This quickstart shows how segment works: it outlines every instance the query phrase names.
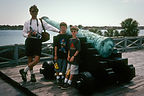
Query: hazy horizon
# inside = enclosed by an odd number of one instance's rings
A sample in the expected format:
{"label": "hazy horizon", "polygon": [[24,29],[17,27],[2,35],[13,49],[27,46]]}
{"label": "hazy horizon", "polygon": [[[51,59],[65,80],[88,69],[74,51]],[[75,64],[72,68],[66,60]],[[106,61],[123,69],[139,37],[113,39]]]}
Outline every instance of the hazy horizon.
{"label": "hazy horizon", "polygon": [[144,26],[144,14],[142,13],[144,8],[144,1],[142,0],[74,0],[70,1],[66,0],[1,0],[0,2],[0,6],[1,10],[0,11],[1,15],[0,22],[1,20],[0,25],[23,25],[25,21],[29,20],[30,18],[29,10],[30,6],[35,5],[39,8],[40,11],[39,12],[38,17],[47,16],[51,19],[56,21],[57,22],[65,22],[69,25],[74,25],[93,26],[120,26],[120,23],[126,19],[129,18],[131,18],[135,20],[139,23],[139,26]]}

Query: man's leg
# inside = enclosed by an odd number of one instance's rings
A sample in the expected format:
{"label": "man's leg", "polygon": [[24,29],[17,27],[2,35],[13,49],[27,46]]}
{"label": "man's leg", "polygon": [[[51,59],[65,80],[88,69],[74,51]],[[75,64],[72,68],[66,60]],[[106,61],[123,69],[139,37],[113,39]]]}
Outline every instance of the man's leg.
{"label": "man's leg", "polygon": [[[19,71],[21,75],[24,82],[28,81],[27,80],[27,76],[26,78],[27,71],[31,68],[28,67],[28,65],[23,69],[19,69],[21,70]],[[31,62],[32,62],[32,56],[28,56],[28,64]]]}
{"label": "man's leg", "polygon": [[31,82],[36,82],[35,74],[33,72],[33,67],[39,62],[40,58],[40,56],[35,56],[34,60],[28,64],[28,66],[30,70],[31,76]]}

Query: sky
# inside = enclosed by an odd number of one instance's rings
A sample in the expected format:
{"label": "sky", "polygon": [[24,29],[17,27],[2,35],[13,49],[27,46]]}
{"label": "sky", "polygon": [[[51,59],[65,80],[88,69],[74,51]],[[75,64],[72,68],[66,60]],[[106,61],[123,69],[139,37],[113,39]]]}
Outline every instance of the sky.
{"label": "sky", "polygon": [[29,11],[30,6],[34,5],[38,5],[37,6],[39,9],[38,17],[46,16],[53,20],[54,20],[58,22],[65,22],[69,25],[74,25],[93,26],[120,26],[120,23],[126,19],[129,18],[131,18],[135,20],[139,23],[140,27],[144,25],[144,0],[0,0],[0,25],[23,25],[25,21],[29,20],[31,17]]}

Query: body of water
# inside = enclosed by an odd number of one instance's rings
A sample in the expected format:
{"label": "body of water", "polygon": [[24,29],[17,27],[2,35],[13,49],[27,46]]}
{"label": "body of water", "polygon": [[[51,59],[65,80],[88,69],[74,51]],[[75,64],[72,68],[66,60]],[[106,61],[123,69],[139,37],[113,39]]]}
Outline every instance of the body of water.
{"label": "body of water", "polygon": [[[0,46],[7,45],[22,44],[24,44],[26,38],[22,36],[24,35],[23,34],[22,30],[0,30]],[[50,40],[46,42],[43,43],[52,43],[53,41],[53,36],[57,35],[58,33],[53,32],[49,31],[50,35]],[[140,30],[139,35],[140,36],[144,36],[144,30]]]}
{"label": "body of water", "polygon": [[[26,39],[23,35],[23,31],[21,30],[0,30],[0,46],[7,45],[22,44],[26,43],[25,42],[25,38]],[[46,42],[43,43],[52,43],[53,41],[53,36],[57,35],[58,33],[53,32],[49,31],[50,35],[50,40]]]}

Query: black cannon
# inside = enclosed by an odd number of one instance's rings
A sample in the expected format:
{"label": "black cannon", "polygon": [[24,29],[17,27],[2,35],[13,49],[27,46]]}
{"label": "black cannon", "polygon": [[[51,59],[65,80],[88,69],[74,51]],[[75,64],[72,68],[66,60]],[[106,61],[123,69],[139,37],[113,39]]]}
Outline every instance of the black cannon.
{"label": "black cannon", "polygon": [[[122,58],[122,53],[120,53],[116,50],[118,49],[114,49],[114,43],[112,39],[112,38],[101,36],[97,34],[93,33],[88,30],[80,29],[77,35],[80,40],[81,44],[81,50],[79,60],[79,71],[80,73],[75,80],[76,85],[78,85],[77,88],[82,89],[89,88],[91,84],[90,82],[98,82],[94,84],[91,85],[106,84],[118,83],[127,82],[131,80],[135,77],[135,69],[133,65],[132,64],[128,65],[128,58]],[[52,20],[47,17],[42,17],[42,19],[48,23],[56,28],[60,29],[59,23]],[[67,33],[70,34],[71,34],[70,30],[70,26],[68,26],[67,29]]]}
{"label": "black cannon", "polygon": [[53,80],[54,78],[54,74],[55,74],[53,61],[47,61],[49,62],[45,62],[42,64],[42,68],[40,68],[40,74],[43,74],[44,78],[48,80]]}
{"label": "black cannon", "polygon": [[[80,73],[77,80],[75,82],[78,84],[75,84],[77,88],[85,90],[88,88],[89,89],[90,87],[93,88],[93,86],[100,86],[105,85],[103,86],[110,84],[123,83],[131,81],[135,76],[135,68],[132,64],[128,65],[128,58],[122,58],[122,53],[119,53],[115,48],[112,53],[109,57],[107,57],[105,58],[100,56],[96,49],[95,49],[91,43],[87,43],[85,37],[82,37],[80,38],[81,44],[82,49],[80,53],[79,65],[79,69]],[[93,84],[89,83],[92,82],[93,82]]]}

